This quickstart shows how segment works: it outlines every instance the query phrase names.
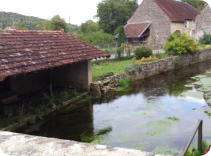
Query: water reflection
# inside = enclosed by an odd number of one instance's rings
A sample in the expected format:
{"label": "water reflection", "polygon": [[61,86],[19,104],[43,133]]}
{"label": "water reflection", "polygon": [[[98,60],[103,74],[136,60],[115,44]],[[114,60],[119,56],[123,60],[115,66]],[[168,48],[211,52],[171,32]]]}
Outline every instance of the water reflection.
{"label": "water reflection", "polygon": [[[100,142],[96,142],[112,146],[117,146],[131,148],[135,148],[149,151],[169,153],[177,153],[181,152],[187,143],[199,118],[204,120],[204,137],[207,141],[211,140],[211,125],[209,124],[211,119],[204,111],[206,110],[211,111],[203,97],[203,92],[200,92],[198,83],[200,80],[197,76],[202,75],[211,80],[210,74],[206,72],[211,68],[211,63],[201,63],[176,71],[163,74],[141,81],[134,82],[131,86],[132,88],[131,92],[126,95],[112,97],[112,98],[108,100],[101,99],[101,101],[91,101],[88,103],[84,103],[84,106],[72,111],[63,111],[52,117],[36,127],[28,127],[17,131],[37,135],[83,141],[80,135],[84,134],[91,137],[96,136],[100,131],[105,129],[106,135],[100,138]],[[176,122],[171,120],[175,118],[179,119]]]}

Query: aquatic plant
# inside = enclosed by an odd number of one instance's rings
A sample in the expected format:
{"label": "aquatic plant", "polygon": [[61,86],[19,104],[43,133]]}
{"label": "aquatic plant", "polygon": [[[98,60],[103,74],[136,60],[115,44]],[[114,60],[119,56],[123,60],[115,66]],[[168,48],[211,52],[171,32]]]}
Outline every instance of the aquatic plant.
{"label": "aquatic plant", "polygon": [[206,113],[210,118],[211,116],[211,112],[210,112],[206,110],[203,112]]}
{"label": "aquatic plant", "polygon": [[100,141],[102,136],[106,135],[107,134],[112,131],[112,127],[109,127],[102,129],[93,134],[91,134],[87,132],[82,133],[80,136],[80,140],[83,142],[87,142],[89,143],[95,141],[96,139],[99,144]]}
{"label": "aquatic plant", "polygon": [[122,79],[119,84],[117,88],[117,91],[128,91],[130,85],[132,81],[132,79],[130,78],[124,78],[126,79]]}
{"label": "aquatic plant", "polygon": [[174,117],[168,117],[169,120],[174,121],[179,121],[180,119],[176,117],[172,116]]}

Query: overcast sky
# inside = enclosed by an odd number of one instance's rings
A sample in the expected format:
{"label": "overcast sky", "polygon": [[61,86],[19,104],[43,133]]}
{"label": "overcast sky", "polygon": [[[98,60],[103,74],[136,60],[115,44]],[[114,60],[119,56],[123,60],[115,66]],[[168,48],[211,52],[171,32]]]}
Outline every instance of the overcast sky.
{"label": "overcast sky", "polygon": [[20,13],[20,14],[34,16],[46,19],[51,19],[54,15],[58,14],[68,22],[69,22],[69,16],[70,18],[70,23],[79,25],[84,22],[90,19],[93,19],[97,12],[97,4],[103,0],[1,0],[0,11],[2,11]]}
{"label": "overcast sky", "polygon": [[[68,22],[69,22],[69,16],[70,18],[70,23],[79,25],[84,22],[90,19],[93,19],[97,12],[97,4],[103,0],[1,0],[0,9],[0,11],[2,11],[20,13],[20,14],[34,16],[46,19],[49,19],[58,14]],[[211,3],[211,0],[205,0],[210,3]],[[140,4],[142,0],[139,0],[139,4]]]}

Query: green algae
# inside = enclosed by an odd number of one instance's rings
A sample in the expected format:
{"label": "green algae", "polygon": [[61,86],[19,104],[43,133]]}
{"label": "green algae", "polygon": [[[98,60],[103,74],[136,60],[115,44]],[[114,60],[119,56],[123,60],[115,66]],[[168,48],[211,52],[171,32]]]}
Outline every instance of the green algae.
{"label": "green algae", "polygon": [[198,99],[203,99],[203,92],[195,91],[188,91],[184,92],[180,95],[185,96],[187,96],[192,97]]}
{"label": "green algae", "polygon": [[169,131],[174,123],[179,121],[178,118],[174,117],[170,117],[172,118],[162,119],[164,120],[158,120],[150,121],[141,126],[142,128],[146,130],[145,133],[146,136],[160,136],[168,134]]}

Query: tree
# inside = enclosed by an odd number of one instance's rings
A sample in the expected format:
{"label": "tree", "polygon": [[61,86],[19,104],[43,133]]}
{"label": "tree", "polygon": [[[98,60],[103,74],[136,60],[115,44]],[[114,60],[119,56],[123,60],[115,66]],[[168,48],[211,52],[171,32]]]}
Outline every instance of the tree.
{"label": "tree", "polygon": [[119,26],[121,27],[117,27],[119,28],[115,31],[119,31],[118,33],[118,37],[117,44],[118,42],[118,47],[120,47],[123,42],[124,44],[126,40],[126,36],[124,32],[124,26]]}
{"label": "tree", "polygon": [[24,22],[20,20],[19,20],[17,24],[17,29],[20,30],[27,30],[27,28]]}
{"label": "tree", "polygon": [[195,8],[199,10],[202,10],[206,3],[205,1],[201,0],[183,0],[181,1],[186,2],[193,6]]}
{"label": "tree", "polygon": [[63,19],[58,15],[54,16],[50,21],[46,21],[44,25],[44,28],[47,30],[59,30],[64,29],[65,33],[67,30],[67,25],[64,19]]}
{"label": "tree", "polygon": [[97,17],[99,18],[99,22],[100,28],[102,28],[105,32],[110,33],[114,33],[114,31],[118,26],[126,24],[126,22],[132,15],[138,6],[138,4],[136,0],[104,0],[98,4]]}
{"label": "tree", "polygon": [[89,20],[84,23],[82,23],[79,29],[81,30],[78,30],[82,33],[96,32],[100,30],[99,25],[100,24],[93,22],[95,21]]}

